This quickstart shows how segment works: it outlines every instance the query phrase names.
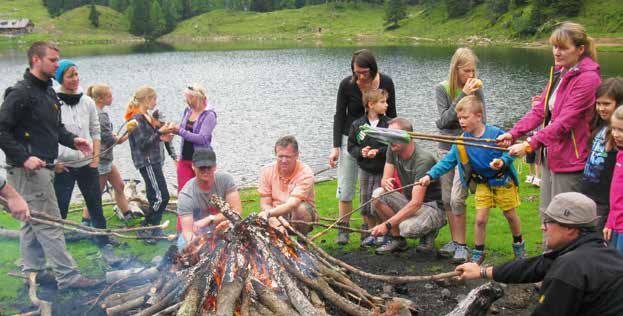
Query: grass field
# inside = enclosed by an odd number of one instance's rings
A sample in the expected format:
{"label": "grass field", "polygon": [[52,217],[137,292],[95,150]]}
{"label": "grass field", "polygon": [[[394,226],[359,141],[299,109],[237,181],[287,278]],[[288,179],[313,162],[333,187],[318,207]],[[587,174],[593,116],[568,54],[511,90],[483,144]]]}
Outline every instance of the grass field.
{"label": "grass field", "polygon": [[[23,290],[23,283],[21,279],[7,276],[8,272],[15,270],[19,257],[19,251],[18,240],[0,239],[0,315],[17,312],[13,305],[17,303],[25,303],[28,299]],[[538,189],[524,184],[521,188],[522,204],[518,210],[522,223],[523,234],[526,241],[528,253],[534,255],[540,253],[541,236],[538,212]],[[511,244],[512,240],[506,221],[499,210],[492,210],[487,229],[487,238],[488,262],[499,262],[512,258]],[[108,268],[103,264],[96,246],[91,241],[68,242],[68,249],[76,260],[81,271],[88,275],[101,276]],[[168,243],[162,242],[154,246],[146,245],[139,241],[129,240],[127,244],[117,248],[117,255],[132,256],[143,262],[149,262],[154,256],[163,254],[168,247]],[[323,216],[337,218],[337,201],[335,197],[336,181],[327,181],[316,184],[317,203],[319,212]],[[257,193],[253,190],[246,190],[241,193],[245,215],[260,208]],[[467,229],[468,245],[473,245],[473,195],[468,200],[468,225]],[[336,235],[336,231],[332,231],[317,241],[324,248],[331,251],[338,247],[332,242]],[[20,224],[5,213],[0,213],[0,227],[11,229],[18,229]],[[450,240],[449,230],[445,226],[436,240],[437,248]],[[109,227],[120,227],[121,223],[116,217],[112,216],[112,210],[109,206],[104,210],[109,220]],[[343,249],[350,250],[359,249],[359,234],[352,234],[350,243]],[[362,223],[360,215],[355,214],[350,225],[357,227]],[[71,213],[70,219],[80,221],[80,213]],[[167,213],[164,218],[176,222],[173,214]],[[413,246],[417,245],[417,240],[410,240],[409,244]],[[524,166],[522,178],[523,180],[526,171]],[[174,225],[171,225],[170,232],[174,231]],[[356,207],[359,201],[354,201]]]}

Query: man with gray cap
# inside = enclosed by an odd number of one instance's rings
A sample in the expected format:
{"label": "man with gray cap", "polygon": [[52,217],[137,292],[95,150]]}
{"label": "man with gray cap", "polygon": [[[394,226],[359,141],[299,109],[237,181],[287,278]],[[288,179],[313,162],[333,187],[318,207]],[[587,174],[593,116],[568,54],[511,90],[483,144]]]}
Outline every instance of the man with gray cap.
{"label": "man with gray cap", "polygon": [[242,209],[242,205],[237,187],[232,176],[224,172],[217,172],[216,157],[214,151],[210,148],[196,149],[192,157],[192,167],[196,176],[188,181],[180,192],[178,198],[178,212],[181,219],[182,233],[178,239],[178,249],[182,249],[197,236],[215,229],[220,224],[226,223],[226,219],[210,201],[210,197],[215,194],[224,200],[230,205],[232,209],[240,214]]}
{"label": "man with gray cap", "polygon": [[517,260],[497,266],[480,266],[474,263],[468,263],[458,266],[456,270],[462,279],[490,279],[505,283],[527,283],[542,282],[538,304],[532,315],[623,315],[623,257],[614,249],[607,247],[600,233],[595,231],[596,205],[591,199],[582,194],[574,192],[560,193],[553,199],[544,213],[542,228],[547,247],[552,251],[539,256]]}

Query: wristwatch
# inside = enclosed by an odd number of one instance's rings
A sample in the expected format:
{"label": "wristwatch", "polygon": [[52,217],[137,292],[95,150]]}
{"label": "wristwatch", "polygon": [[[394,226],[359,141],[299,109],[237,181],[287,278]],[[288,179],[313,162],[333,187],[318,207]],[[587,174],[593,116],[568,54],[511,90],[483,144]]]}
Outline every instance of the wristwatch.
{"label": "wristwatch", "polygon": [[388,220],[385,224],[386,227],[389,232],[392,228],[392,225]]}

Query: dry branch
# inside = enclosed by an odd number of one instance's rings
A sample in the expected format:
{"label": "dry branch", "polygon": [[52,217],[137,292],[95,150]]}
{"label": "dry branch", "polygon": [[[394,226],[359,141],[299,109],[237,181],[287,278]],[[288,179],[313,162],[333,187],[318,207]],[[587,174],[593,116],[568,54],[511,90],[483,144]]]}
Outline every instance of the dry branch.
{"label": "dry branch", "polygon": [[488,282],[470,291],[465,299],[458,303],[454,310],[447,314],[447,316],[482,316],[486,315],[488,310],[492,303],[504,295],[504,290],[498,285],[492,282]]}
{"label": "dry branch", "polygon": [[37,287],[36,278],[37,272],[30,272],[28,276],[29,291],[28,292],[29,297],[33,305],[37,306],[39,308],[39,312],[41,316],[52,316],[52,303],[39,299],[37,295]]}

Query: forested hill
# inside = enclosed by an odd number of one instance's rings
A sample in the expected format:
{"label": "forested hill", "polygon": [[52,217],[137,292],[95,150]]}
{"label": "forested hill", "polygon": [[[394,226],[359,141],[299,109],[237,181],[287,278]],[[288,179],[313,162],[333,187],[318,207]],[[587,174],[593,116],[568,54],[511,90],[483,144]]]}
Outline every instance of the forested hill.
{"label": "forested hill", "polygon": [[559,21],[572,20],[584,24],[593,37],[614,38],[611,42],[618,44],[623,35],[623,1],[617,0],[383,0],[326,2],[321,0],[1,0],[0,5],[0,18],[30,18],[36,24],[35,33],[18,38],[0,38],[0,43],[9,41],[25,43],[38,39],[50,39],[69,43],[130,41],[142,38],[169,41],[238,41],[291,40],[317,42],[347,43],[357,41],[384,43],[417,40],[454,40],[474,38],[497,42],[530,42],[544,38]]}

